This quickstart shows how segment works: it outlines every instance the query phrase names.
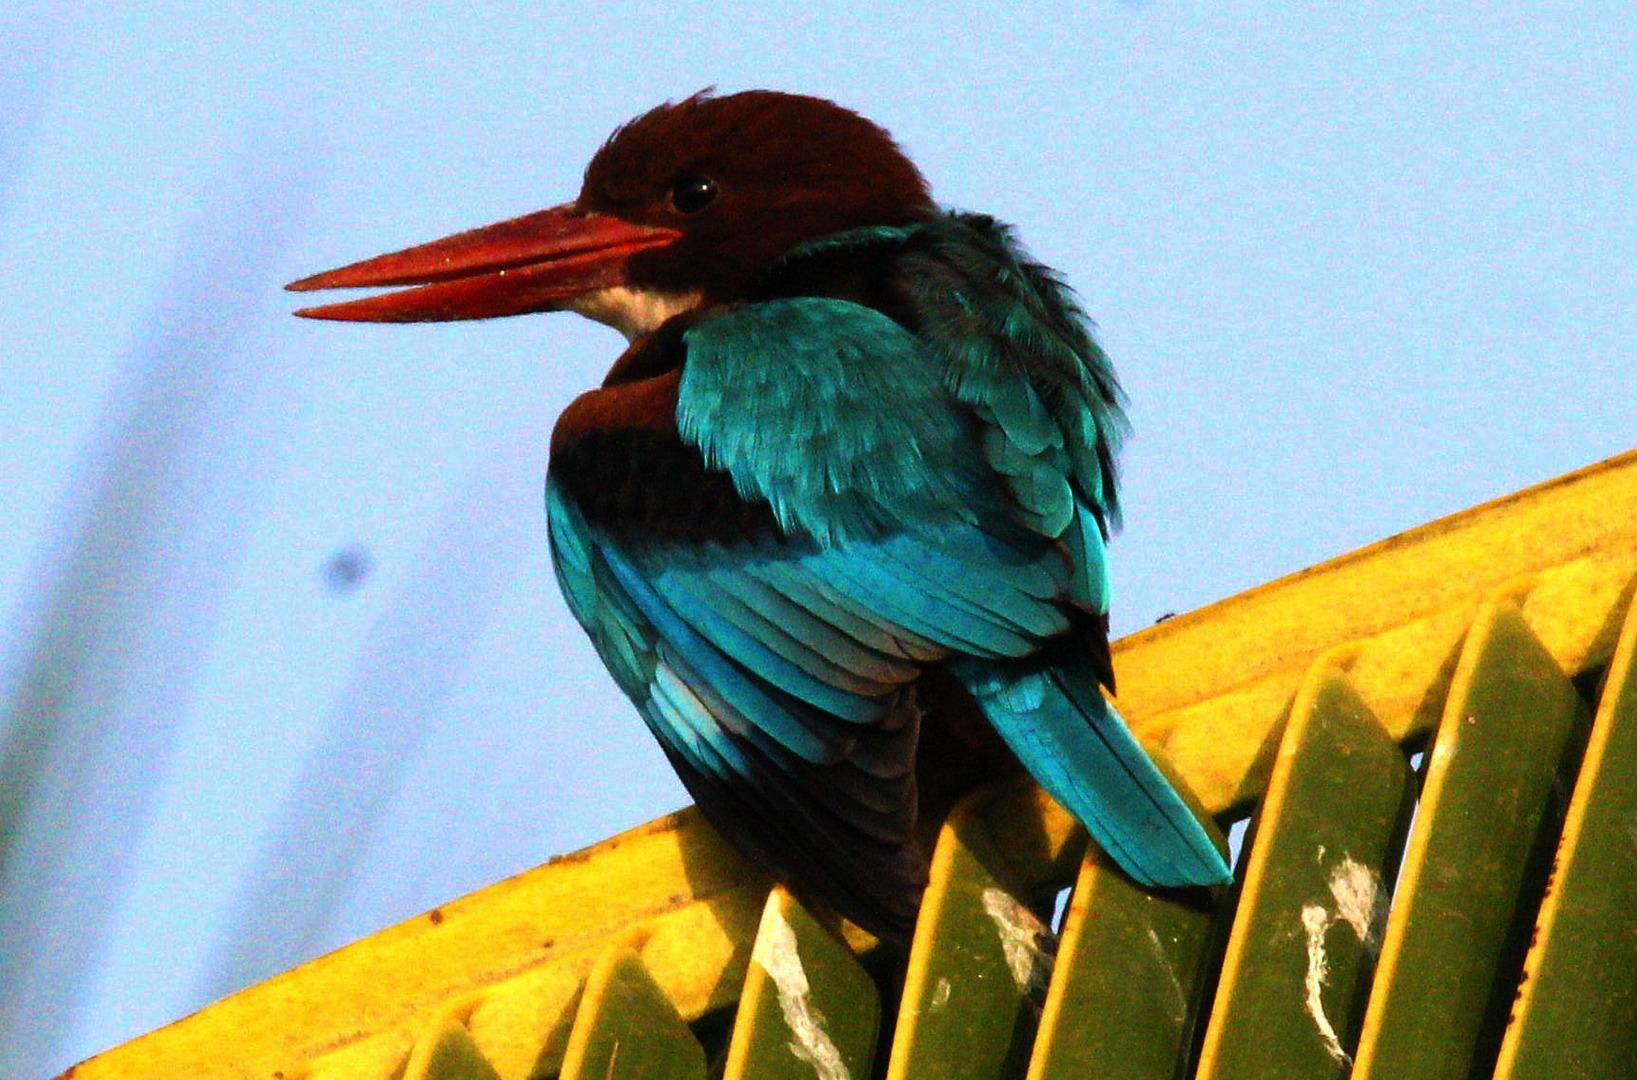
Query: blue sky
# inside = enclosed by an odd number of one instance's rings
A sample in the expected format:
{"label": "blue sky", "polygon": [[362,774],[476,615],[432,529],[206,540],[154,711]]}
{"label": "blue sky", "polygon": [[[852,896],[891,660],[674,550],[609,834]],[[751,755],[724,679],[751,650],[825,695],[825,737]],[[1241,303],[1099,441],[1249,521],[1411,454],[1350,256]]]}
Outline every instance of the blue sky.
{"label": "blue sky", "polygon": [[1136,432],[1125,457],[1126,529],[1115,545],[1115,630],[1124,632],[1633,446],[1637,323],[1637,29],[1622,5],[1237,5],[1207,12],[1178,4],[947,5],[915,11],[785,4],[380,6],[132,5],[110,12],[22,2],[0,17],[0,504],[8,510],[0,559],[0,780],[14,791],[0,835],[0,1076],[36,1077],[358,935],[680,805],[683,793],[570,621],[549,573],[539,495],[552,419],[622,348],[612,331],[563,316],[408,329],[294,321],[283,282],[343,262],[562,201],[608,130],[636,112],[706,86],[784,88],[837,98],[893,130],[949,205],[998,214],[1080,290],[1124,379]]}

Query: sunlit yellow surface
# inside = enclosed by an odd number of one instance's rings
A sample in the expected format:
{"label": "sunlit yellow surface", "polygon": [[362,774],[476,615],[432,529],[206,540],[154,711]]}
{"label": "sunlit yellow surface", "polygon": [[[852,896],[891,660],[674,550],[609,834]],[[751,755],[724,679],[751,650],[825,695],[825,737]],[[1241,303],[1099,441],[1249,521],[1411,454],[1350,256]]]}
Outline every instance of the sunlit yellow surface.
{"label": "sunlit yellow surface", "polygon": [[[695,1017],[735,1000],[768,883],[722,844],[691,810],[647,824],[461,899],[263,983],[77,1067],[76,1080],[440,1076],[497,1074],[507,1080],[553,1075],[562,1059],[586,974],[604,947],[636,923],[651,923],[639,946],[641,961],[683,1017]],[[1246,804],[1265,783],[1277,732],[1308,666],[1327,651],[1395,738],[1412,738],[1431,730],[1463,637],[1486,592],[1513,582],[1526,623],[1570,675],[1609,662],[1637,569],[1637,453],[1631,453],[1388,540],[1126,638],[1116,646],[1121,710],[1214,812]]]}

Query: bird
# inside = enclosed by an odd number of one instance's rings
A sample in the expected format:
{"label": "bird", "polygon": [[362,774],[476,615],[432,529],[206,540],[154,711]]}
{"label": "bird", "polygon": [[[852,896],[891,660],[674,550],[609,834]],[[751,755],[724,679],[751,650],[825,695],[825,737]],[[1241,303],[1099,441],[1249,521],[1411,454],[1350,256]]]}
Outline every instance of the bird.
{"label": "bird", "polygon": [[566,407],[552,431],[545,494],[551,560],[568,606],[705,816],[736,847],[793,887],[888,942],[911,935],[928,873],[918,802],[917,753],[942,719],[928,701],[933,683],[953,684],[1015,758],[1135,883],[1157,889],[1231,881],[1215,829],[1135,738],[1111,702],[1108,541],[1119,520],[1116,456],[1127,429],[1123,391],[1075,294],[995,217],[939,207],[923,175],[883,127],[826,98],[754,89],[725,95],[707,91],[661,105],[618,127],[592,158],[573,201],[298,280],[287,289],[388,288],[385,292],[296,311],[309,319],[379,322],[449,321],[569,310],[618,329],[629,343],[600,383]]}

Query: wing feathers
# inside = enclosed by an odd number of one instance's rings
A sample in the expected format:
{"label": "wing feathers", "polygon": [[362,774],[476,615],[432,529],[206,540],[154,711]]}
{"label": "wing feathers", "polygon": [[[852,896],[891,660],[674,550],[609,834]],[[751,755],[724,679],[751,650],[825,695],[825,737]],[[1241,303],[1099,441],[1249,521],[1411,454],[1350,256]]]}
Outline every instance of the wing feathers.
{"label": "wing feathers", "polygon": [[[686,356],[676,380],[676,439],[778,528],[731,545],[656,539],[600,520],[595,531],[563,496],[548,488],[555,564],[568,601],[701,805],[736,841],[880,932],[907,931],[926,869],[914,842],[915,682],[924,663],[948,662],[1028,769],[1141,881],[1164,884],[1221,880],[1227,870],[1209,835],[1101,696],[1097,681],[1113,682],[1107,654],[1107,531],[1115,517],[1113,455],[1124,425],[1112,371],[1068,292],[988,218],[957,217],[815,245],[814,258],[876,250],[892,268],[880,291],[895,316],[843,300],[797,295],[710,312],[680,331]],[[802,260],[789,255],[774,276]]]}
{"label": "wing feathers", "polygon": [[605,548],[604,556],[621,588],[685,663],[699,671],[700,677],[716,690],[737,716],[754,718],[753,722],[787,749],[815,765],[831,763],[841,758],[842,746],[840,738],[826,739],[773,697],[773,689],[761,685],[724,656],[675,612],[659,595],[613,548]]}
{"label": "wing feathers", "polygon": [[730,596],[746,617],[764,627],[759,632],[788,641],[792,659],[816,675],[833,668],[858,681],[860,693],[877,695],[913,681],[920,671],[891,652],[869,647],[841,628],[768,584],[749,566],[730,569],[710,569],[705,575],[711,586]]}
{"label": "wing feathers", "polygon": [[649,583],[674,613],[718,649],[757,676],[793,696],[831,714],[854,723],[865,724],[880,720],[883,708],[878,696],[887,689],[863,682],[850,673],[815,656],[818,663],[809,663],[789,637],[776,631],[763,619],[756,618],[728,593],[707,594],[701,574],[663,571],[648,577]]}
{"label": "wing feathers", "polygon": [[844,590],[837,588],[833,579],[827,580],[807,572],[804,568],[790,563],[770,562],[751,567],[749,572],[761,578],[813,613],[861,642],[890,655],[918,661],[934,660],[947,655],[949,650],[872,609],[868,601],[855,600]]}

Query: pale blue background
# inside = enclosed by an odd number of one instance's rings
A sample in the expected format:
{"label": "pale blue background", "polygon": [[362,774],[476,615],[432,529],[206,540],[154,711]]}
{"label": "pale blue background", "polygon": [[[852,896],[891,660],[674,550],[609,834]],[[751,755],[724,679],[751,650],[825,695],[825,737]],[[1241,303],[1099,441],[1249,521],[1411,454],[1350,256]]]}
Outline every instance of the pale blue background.
{"label": "pale blue background", "polygon": [[[1120,632],[1633,446],[1637,320],[1637,48],[1628,4],[1232,4],[939,5],[914,12],[781,3],[428,5],[414,18],[385,5],[16,6],[0,13],[0,936],[0,1076],[30,1080],[363,933],[680,805],[684,795],[570,621],[549,574],[539,498],[552,419],[621,349],[613,332],[565,316],[422,328],[338,326],[292,320],[281,283],[316,270],[561,201],[614,123],[703,86],[787,88],[836,97],[893,129],[949,204],[1000,214],[1082,291],[1129,390],[1137,433],[1126,459],[1128,526],[1115,548]],[[333,565],[339,553],[363,573],[350,587]]]}

